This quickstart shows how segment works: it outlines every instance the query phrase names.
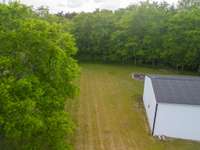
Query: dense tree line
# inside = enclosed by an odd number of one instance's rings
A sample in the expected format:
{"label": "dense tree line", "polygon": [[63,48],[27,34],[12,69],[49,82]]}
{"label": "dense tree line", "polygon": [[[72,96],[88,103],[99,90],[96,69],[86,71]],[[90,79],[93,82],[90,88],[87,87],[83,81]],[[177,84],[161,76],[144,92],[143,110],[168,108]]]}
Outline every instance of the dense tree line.
{"label": "dense tree line", "polygon": [[76,62],[72,57],[76,52],[77,50],[73,36],[67,32],[71,26],[65,20],[48,13],[48,10],[41,8],[36,11],[34,11],[30,8],[17,3],[12,3],[8,5],[0,4],[0,137],[1,149],[32,150],[61,150],[70,149],[69,140],[73,132],[74,126],[69,114],[65,110],[65,102],[74,96],[77,90],[75,84],[73,83],[78,74],[79,70]]}
{"label": "dense tree line", "polygon": [[97,10],[92,13],[83,13],[70,15],[65,13],[65,17],[71,19],[73,23],[72,33],[75,35],[79,49],[78,54],[78,58],[82,60],[100,61],[107,62],[116,62],[125,63],[132,62],[136,64],[143,64],[160,65],[173,67],[179,70],[183,70],[186,69],[196,71],[200,70],[200,5],[199,1],[193,0],[181,0],[177,7],[169,5],[165,2],[161,3],[151,3],[148,1],[135,5],[130,6],[124,9],[120,9],[114,12],[106,10]]}

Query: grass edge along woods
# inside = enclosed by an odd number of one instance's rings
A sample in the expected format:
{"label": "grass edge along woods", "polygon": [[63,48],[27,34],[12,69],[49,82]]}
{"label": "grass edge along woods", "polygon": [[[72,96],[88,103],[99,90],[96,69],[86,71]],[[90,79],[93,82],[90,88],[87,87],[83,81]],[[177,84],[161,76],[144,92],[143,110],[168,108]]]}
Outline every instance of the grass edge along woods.
{"label": "grass edge along woods", "polygon": [[71,149],[69,141],[72,135],[74,128],[74,124],[69,115],[65,110],[65,103],[76,94],[77,88],[74,82],[78,76],[79,72],[79,68],[75,60],[72,58],[75,54],[77,50],[73,36],[67,32],[67,24],[58,23],[57,17],[52,15],[48,15],[45,11],[41,10],[36,12],[27,6],[16,3],[11,3],[7,5],[0,4],[0,68],[0,129],[1,137],[0,139],[1,149],[6,150],[12,149],[21,150],[52,150],[64,150]]}

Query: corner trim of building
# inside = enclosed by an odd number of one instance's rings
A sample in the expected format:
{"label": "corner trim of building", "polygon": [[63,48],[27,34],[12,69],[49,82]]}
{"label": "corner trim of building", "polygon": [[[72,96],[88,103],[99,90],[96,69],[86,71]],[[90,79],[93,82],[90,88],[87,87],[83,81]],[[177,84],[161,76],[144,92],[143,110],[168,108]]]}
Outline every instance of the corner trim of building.
{"label": "corner trim of building", "polygon": [[158,108],[158,104],[156,103],[155,111],[154,116],[153,126],[152,131],[152,135],[154,135],[155,126],[156,124],[156,120]]}

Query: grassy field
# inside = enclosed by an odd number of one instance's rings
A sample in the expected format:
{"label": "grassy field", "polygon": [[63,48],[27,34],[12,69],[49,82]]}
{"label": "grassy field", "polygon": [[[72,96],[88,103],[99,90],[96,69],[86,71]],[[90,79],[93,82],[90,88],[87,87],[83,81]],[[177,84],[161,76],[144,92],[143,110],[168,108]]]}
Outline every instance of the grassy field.
{"label": "grassy field", "polygon": [[75,150],[200,150],[200,143],[180,140],[159,141],[151,136],[148,127],[143,107],[138,102],[142,100],[138,97],[142,96],[143,86],[143,82],[132,80],[130,76],[132,72],[157,73],[163,74],[174,73],[163,70],[159,70],[136,67],[115,65],[87,64],[81,64],[82,70],[80,82],[80,94],[78,102],[78,108],[74,112],[77,122],[77,130],[74,142]]}

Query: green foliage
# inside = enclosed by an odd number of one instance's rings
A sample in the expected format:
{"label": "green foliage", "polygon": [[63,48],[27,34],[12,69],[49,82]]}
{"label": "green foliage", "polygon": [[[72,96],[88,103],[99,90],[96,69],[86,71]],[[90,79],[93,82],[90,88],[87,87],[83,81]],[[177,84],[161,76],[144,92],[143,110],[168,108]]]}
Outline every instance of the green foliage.
{"label": "green foliage", "polygon": [[[47,9],[42,7],[35,11],[28,7],[17,3],[11,3],[7,5],[0,4],[0,110],[0,144],[4,144],[5,149],[34,150],[61,150],[70,149],[69,141],[74,129],[74,125],[69,115],[65,110],[66,101],[73,97],[77,93],[77,88],[74,83],[79,73],[79,68],[76,61],[73,58],[75,55],[80,59],[108,62],[115,62],[126,63],[130,62],[155,65],[163,65],[172,67],[183,70],[187,69],[200,72],[200,9],[198,1],[192,0],[181,0],[177,8],[172,7],[166,3],[151,3],[148,1],[135,5],[130,6],[125,9],[120,9],[114,12],[106,10],[97,10],[93,13],[67,14],[60,13],[56,15],[51,15]],[[77,51],[75,39],[79,50],[77,55]],[[70,33],[74,34],[74,39]]]}
{"label": "green foliage", "polygon": [[113,32],[115,29],[114,21],[112,15],[114,14],[110,11],[104,10],[100,12],[99,10],[98,10],[93,13],[82,13],[78,15],[73,19],[74,23],[73,32],[76,38],[78,47],[79,47],[79,54],[83,59],[87,59],[100,60],[107,60],[108,54],[109,54],[109,50],[112,45],[111,44],[111,36]]}
{"label": "green foliage", "polygon": [[46,149],[59,150],[70,149],[69,140],[74,128],[73,122],[70,117],[64,109],[66,99],[71,98],[76,94],[76,87],[73,82],[78,75],[79,69],[76,62],[72,57],[77,51],[74,38],[69,33],[65,32],[66,26],[52,19],[43,19],[44,16],[38,13],[33,12],[32,9],[17,3],[12,3],[8,5],[0,5],[0,88],[0,127],[1,140],[5,145],[9,145],[10,149],[28,150],[32,149],[33,150]]}
{"label": "green foliage", "polygon": [[200,41],[200,37],[199,33],[200,27],[200,9],[198,0],[180,0],[177,9],[165,2],[161,3],[151,3],[148,1],[112,12],[104,10],[100,11],[98,10],[92,13],[81,13],[76,15],[72,20],[74,24],[72,32],[75,36],[79,47],[78,58],[81,59],[96,60],[106,62],[111,61],[125,63],[130,62],[154,65],[163,65],[173,67],[178,69],[186,69],[196,71],[198,71],[200,67],[200,49],[199,45]]}

